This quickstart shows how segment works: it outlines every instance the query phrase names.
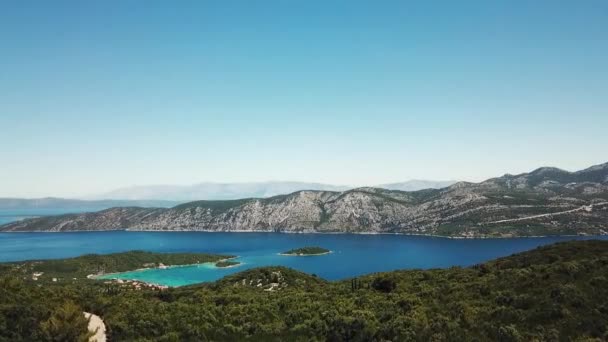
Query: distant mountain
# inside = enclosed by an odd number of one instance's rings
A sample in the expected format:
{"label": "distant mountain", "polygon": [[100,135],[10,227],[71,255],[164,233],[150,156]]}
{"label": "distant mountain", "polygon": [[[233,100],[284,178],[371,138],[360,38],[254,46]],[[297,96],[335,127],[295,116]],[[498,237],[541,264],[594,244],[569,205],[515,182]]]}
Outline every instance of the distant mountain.
{"label": "distant mountain", "polygon": [[558,188],[562,186],[569,188],[577,188],[585,184],[589,185],[588,191],[592,191],[593,184],[604,184],[608,183],[608,163],[596,165],[580,171],[574,172],[570,172],[554,167],[545,167],[539,168],[529,173],[525,173],[518,175],[505,175],[501,177],[489,180],[488,183],[496,183],[511,189],[537,189]]}
{"label": "distant mountain", "polygon": [[438,189],[450,186],[451,185],[457,183],[457,181],[442,181],[420,180],[411,180],[409,181],[396,183],[382,184],[376,187],[390,190],[411,191],[416,191],[426,189]]}
{"label": "distant mountain", "polygon": [[27,199],[17,198],[0,198],[0,210],[44,209],[77,209],[100,210],[115,207],[125,207],[129,206],[146,207],[171,207],[181,203],[176,201],[154,200],[138,200],[134,201],[126,200],[84,200],[57,198],[48,197],[50,198]]}
{"label": "distant mountain", "polygon": [[558,235],[571,234],[608,234],[608,162],[575,173],[553,168],[541,168],[531,172],[518,175],[507,175],[478,183],[459,182],[443,189],[428,189],[410,192],[375,188],[360,188],[343,191],[302,191],[266,198],[250,198],[235,200],[189,202],[169,209],[159,208],[115,208],[93,213],[36,218],[0,226],[1,231],[47,231],[112,230],[118,229],[141,230],[239,231],[345,233],[396,233],[464,237]]}
{"label": "distant mountain", "polygon": [[340,186],[317,183],[293,182],[279,182],[224,183],[203,183],[185,186],[166,185],[137,186],[122,188],[99,195],[94,196],[94,198],[130,200],[143,200],[160,199],[176,201],[217,200],[224,200],[244,198],[262,198],[291,193],[296,191],[307,190],[343,191],[350,188],[347,186]]}
{"label": "distant mountain", "polygon": [[[351,186],[335,185],[318,183],[270,181],[271,182],[231,183],[203,183],[187,186],[165,185],[137,186],[121,188],[110,192],[94,196],[92,198],[99,199],[144,200],[162,199],[176,201],[215,200],[226,200],[246,198],[264,198],[291,193],[304,190],[325,191],[343,191],[355,188]],[[455,183],[455,181],[441,181],[414,180],[405,182],[380,185],[376,187],[394,190],[413,191],[430,188],[442,188]]]}

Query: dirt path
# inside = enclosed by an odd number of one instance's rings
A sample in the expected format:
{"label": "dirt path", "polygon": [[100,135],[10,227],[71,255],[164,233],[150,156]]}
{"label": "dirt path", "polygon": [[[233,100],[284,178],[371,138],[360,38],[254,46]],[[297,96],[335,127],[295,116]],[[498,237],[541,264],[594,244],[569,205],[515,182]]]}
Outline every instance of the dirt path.
{"label": "dirt path", "polygon": [[605,206],[608,202],[603,202],[582,206],[578,208],[560,212],[551,213],[536,215],[512,219],[507,219],[482,223],[485,224],[492,224],[512,222],[522,221],[531,219],[561,215],[575,212],[579,211],[583,211],[591,212],[595,206]]}
{"label": "dirt path", "polygon": [[88,326],[88,330],[96,334],[89,339],[90,342],[107,342],[106,335],[106,328],[104,323],[102,319],[98,316],[90,313],[84,312],[84,316],[88,319],[90,318]]}

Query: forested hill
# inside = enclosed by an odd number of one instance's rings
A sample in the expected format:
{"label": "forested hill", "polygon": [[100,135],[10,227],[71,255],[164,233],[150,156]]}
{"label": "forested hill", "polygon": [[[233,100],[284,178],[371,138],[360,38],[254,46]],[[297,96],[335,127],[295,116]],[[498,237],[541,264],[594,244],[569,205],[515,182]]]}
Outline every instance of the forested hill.
{"label": "forested hill", "polygon": [[[577,241],[551,245],[471,267],[427,270],[407,270],[374,274],[332,283],[285,267],[263,267],[234,274],[213,283],[163,290],[143,288],[139,289],[120,284],[94,280],[73,280],[65,273],[65,281],[43,283],[22,278],[30,263],[0,264],[0,341],[39,341],[76,340],[86,335],[86,324],[82,318],[82,311],[91,312],[103,318],[111,341],[203,341],[207,340],[224,341],[251,340],[258,341],[575,341],[602,341],[608,339],[608,241]],[[126,253],[114,256],[91,256],[77,261],[87,269],[99,260],[113,260],[118,263],[135,256]],[[159,260],[153,255],[135,254],[139,261]],[[44,266],[49,272],[63,261]]]}
{"label": "forested hill", "polygon": [[169,208],[120,207],[92,213],[37,218],[11,223],[0,227],[1,231],[65,231],[126,229],[135,230],[246,231],[289,232],[395,233],[437,235],[460,237],[555,235],[586,234],[591,235],[608,234],[608,163],[575,172],[569,172],[554,168],[542,168],[521,175],[507,175],[478,183],[458,183],[443,189],[431,189],[409,192],[371,188],[360,188],[342,192],[322,191],[302,191],[274,197],[219,201],[196,201]]}

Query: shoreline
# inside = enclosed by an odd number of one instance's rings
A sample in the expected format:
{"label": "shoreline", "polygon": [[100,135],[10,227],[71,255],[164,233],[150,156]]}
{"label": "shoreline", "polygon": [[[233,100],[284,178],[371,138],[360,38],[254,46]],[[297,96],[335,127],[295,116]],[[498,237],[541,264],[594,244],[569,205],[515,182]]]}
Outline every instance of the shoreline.
{"label": "shoreline", "polygon": [[608,236],[608,234],[569,234],[547,235],[506,236],[451,236],[432,234],[410,233],[386,232],[311,232],[289,231],[246,230],[232,230],[228,231],[208,230],[187,230],[183,229],[167,230],[133,229],[111,229],[101,230],[60,231],[0,231],[0,233],[29,234],[27,233],[88,233],[111,232],[135,232],[164,233],[255,233],[278,234],[327,235],[385,235],[406,236],[451,239],[457,240],[466,239],[508,239],[531,238],[569,237],[589,237]]}
{"label": "shoreline", "polygon": [[281,253],[277,253],[277,255],[284,256],[299,257],[318,256],[325,255],[333,253],[333,251],[329,251],[327,252],[320,253],[314,254],[291,254]]}
{"label": "shoreline", "polygon": [[221,267],[215,266],[217,269],[225,269],[238,267],[242,265],[244,265],[244,263],[240,262],[237,264],[226,266]]}
{"label": "shoreline", "polygon": [[[196,266],[210,264],[214,265],[219,262],[232,260],[233,259],[239,258],[239,256],[233,256],[235,257],[226,258],[215,261],[200,263],[189,264],[179,265],[165,265],[165,267],[148,267],[138,268],[138,269],[119,272],[114,272],[99,274],[93,274],[87,275],[87,279],[100,280],[107,280],[120,279],[118,278],[98,278],[102,277],[127,273],[144,271],[149,270],[163,270],[175,268]],[[215,267],[218,268],[223,268],[236,267],[244,264],[242,262],[238,264],[225,267]],[[159,285],[157,284],[150,283],[136,279],[122,279],[125,280],[133,280],[155,285]]]}

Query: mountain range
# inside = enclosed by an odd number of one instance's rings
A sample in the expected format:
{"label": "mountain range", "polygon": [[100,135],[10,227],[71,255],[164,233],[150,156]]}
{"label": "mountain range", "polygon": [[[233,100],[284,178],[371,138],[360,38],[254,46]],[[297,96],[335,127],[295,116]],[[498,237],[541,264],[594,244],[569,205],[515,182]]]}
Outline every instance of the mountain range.
{"label": "mountain range", "polygon": [[409,180],[409,181],[393,183],[381,184],[374,187],[390,190],[411,191],[415,191],[427,189],[438,189],[445,188],[458,182],[456,181],[443,181],[421,180]]}
{"label": "mountain range", "polygon": [[[356,187],[351,186],[288,181],[270,181],[266,182],[234,183],[213,183],[209,182],[183,186],[179,185],[158,185],[126,187],[89,197],[93,199],[140,200],[156,200],[161,199],[181,202],[199,200],[225,200],[245,198],[265,198],[305,190],[338,191],[345,191]],[[405,182],[377,185],[377,187],[392,190],[413,191],[430,188],[440,188],[452,185],[455,181],[410,180]]]}
{"label": "mountain range", "polygon": [[[202,183],[188,186],[166,185],[137,186],[121,188],[109,192],[78,199],[53,197],[37,198],[0,198],[0,210],[13,210],[62,209],[80,211],[86,210],[91,211],[101,210],[113,207],[126,207],[130,206],[147,207],[172,207],[179,204],[196,200],[224,200],[246,198],[263,198],[305,190],[345,191],[354,187],[317,183],[295,182],[277,182],[227,183]],[[410,180],[405,182],[386,184],[377,186],[387,189],[412,191],[429,188],[439,188],[448,186],[455,183],[455,181]]]}
{"label": "mountain range", "polygon": [[112,230],[120,229],[166,231],[184,230],[191,231],[244,231],[322,233],[393,233],[466,237],[557,235],[581,234],[585,235],[608,234],[608,162],[575,172],[546,167],[518,175],[506,175],[477,183],[460,182],[445,188],[413,191],[390,190],[379,188],[359,188],[342,191],[307,190],[265,198],[250,198],[234,200],[188,202],[171,208],[118,207],[92,213],[65,215],[29,219],[0,226],[1,231],[57,231]]}

